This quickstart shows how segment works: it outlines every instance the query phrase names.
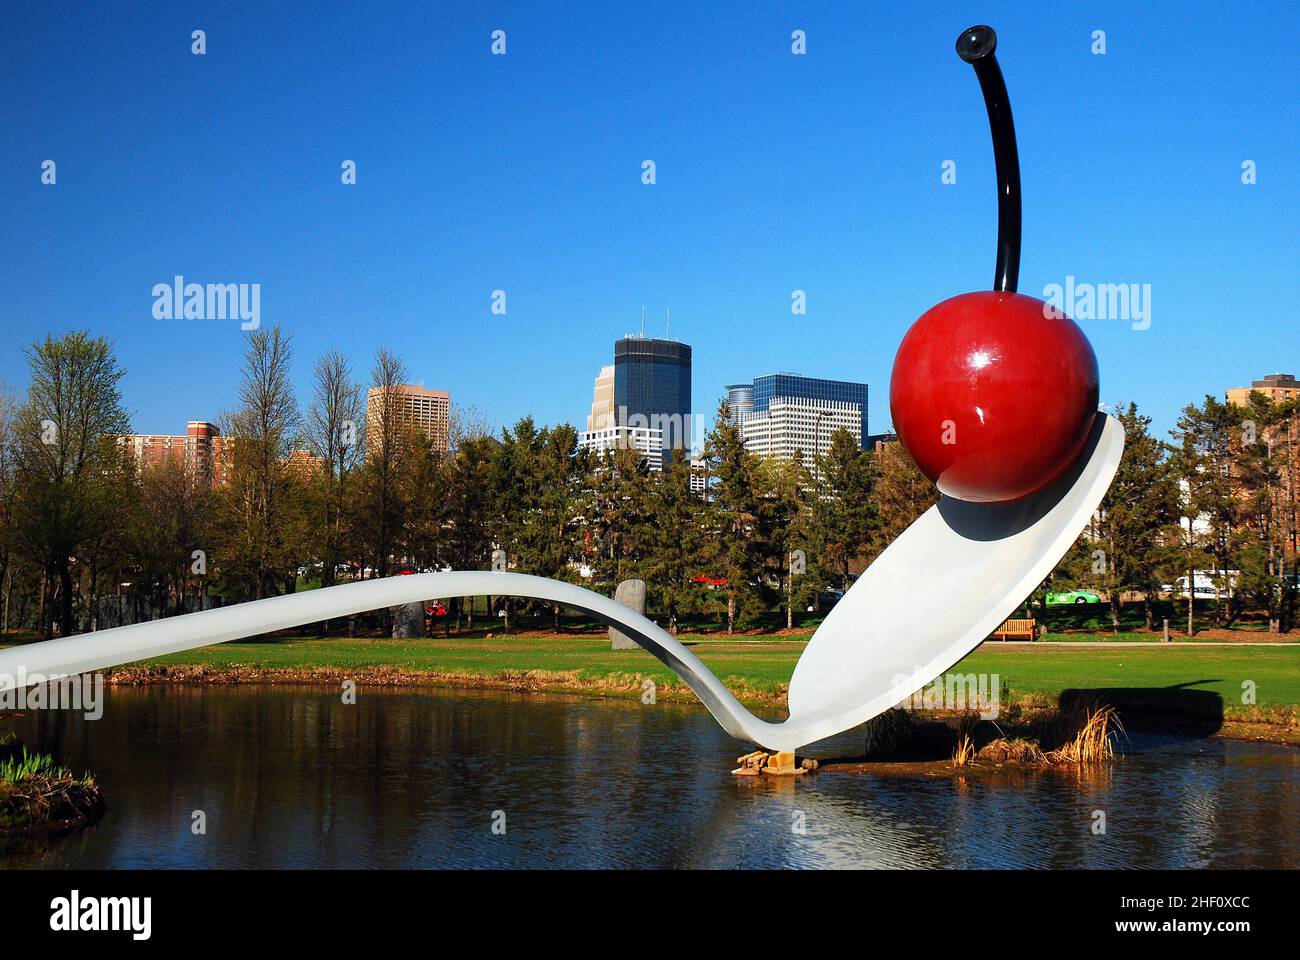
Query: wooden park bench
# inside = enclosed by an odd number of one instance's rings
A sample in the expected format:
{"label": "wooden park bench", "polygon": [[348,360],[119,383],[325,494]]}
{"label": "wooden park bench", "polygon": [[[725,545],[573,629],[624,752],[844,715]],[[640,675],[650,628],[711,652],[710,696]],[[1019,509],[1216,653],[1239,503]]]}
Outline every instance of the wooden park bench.
{"label": "wooden park bench", "polygon": [[1034,619],[1007,619],[992,633],[992,638],[1004,641],[1011,639],[1020,639],[1032,641],[1036,639],[1036,623]]}

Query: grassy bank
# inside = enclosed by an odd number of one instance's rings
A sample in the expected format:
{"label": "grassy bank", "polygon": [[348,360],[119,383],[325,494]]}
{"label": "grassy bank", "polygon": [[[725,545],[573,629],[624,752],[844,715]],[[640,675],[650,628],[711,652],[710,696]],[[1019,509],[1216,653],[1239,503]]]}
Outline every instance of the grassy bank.
{"label": "grassy bank", "polygon": [[89,774],[78,778],[48,755],[30,753],[22,743],[11,737],[0,739],[0,833],[70,830],[94,821],[103,813],[104,805],[98,786]]}
{"label": "grassy bank", "polygon": [[[492,637],[412,640],[292,637],[225,644],[157,659],[117,675],[117,683],[188,679],[205,682],[303,682],[354,679],[393,683],[435,683],[508,688],[584,691],[608,695],[638,695],[645,678],[655,681],[659,698],[693,700],[694,696],[677,677],[644,650],[612,651],[605,636],[499,636]],[[1146,700],[1151,711],[1218,710],[1229,733],[1295,739],[1282,733],[1300,728],[1300,647],[1215,647],[1180,645],[1066,647],[1041,644],[1004,646],[987,643],[953,669],[962,673],[997,674],[1004,696],[1058,699],[1064,691],[1106,691]],[[807,641],[796,637],[742,637],[729,640],[683,636],[683,641],[744,701],[752,705],[782,706],[790,675]],[[1253,684],[1255,704],[1243,703],[1243,684]]]}

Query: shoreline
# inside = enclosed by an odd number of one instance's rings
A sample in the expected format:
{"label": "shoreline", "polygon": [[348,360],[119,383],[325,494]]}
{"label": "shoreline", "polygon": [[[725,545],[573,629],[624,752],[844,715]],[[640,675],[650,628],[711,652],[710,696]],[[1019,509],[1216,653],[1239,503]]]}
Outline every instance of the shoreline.
{"label": "shoreline", "polygon": [[[348,682],[388,688],[437,688],[525,693],[558,693],[601,699],[639,699],[643,694],[644,675],[632,673],[599,679],[581,677],[580,671],[506,670],[493,673],[415,670],[386,666],[348,670],[331,667],[291,668],[246,667],[231,668],[192,664],[121,667],[106,674],[105,685],[122,687],[163,685],[190,686],[324,686]],[[1293,714],[1283,709],[1277,719],[1224,717],[1217,730],[1206,734],[1203,717],[1165,715],[1162,732],[1300,746],[1300,731]],[[742,687],[731,692],[748,708],[785,708],[787,690],[762,690]],[[694,692],[682,682],[655,682],[656,701],[702,705]]]}

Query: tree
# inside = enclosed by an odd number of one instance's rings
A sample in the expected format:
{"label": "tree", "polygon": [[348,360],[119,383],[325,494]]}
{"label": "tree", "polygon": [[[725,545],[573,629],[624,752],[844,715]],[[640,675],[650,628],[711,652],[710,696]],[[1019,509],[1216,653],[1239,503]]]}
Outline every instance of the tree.
{"label": "tree", "polygon": [[[578,436],[571,425],[564,424],[542,430],[536,437],[536,443],[527,449],[528,457],[515,462],[525,472],[524,495],[518,506],[521,510],[521,522],[516,525],[516,559],[521,571],[558,580],[571,580],[575,572],[575,538],[578,508],[577,486],[579,479],[573,470]],[[561,606],[553,603],[552,609],[556,631],[561,629]]]}
{"label": "tree", "polygon": [[612,593],[619,582],[630,577],[646,577],[642,563],[656,547],[657,539],[650,500],[653,485],[652,474],[643,454],[632,446],[589,456],[587,451],[580,451],[578,461],[584,477],[579,513],[581,518],[581,545],[577,548],[581,561],[589,570],[594,587]]}
{"label": "tree", "polygon": [[873,486],[876,513],[869,539],[868,552],[873,560],[927,509],[938,501],[938,490],[918,469],[901,444],[891,443],[885,445],[873,458],[875,470]]}
{"label": "tree", "polygon": [[301,558],[304,533],[301,484],[287,463],[299,425],[298,409],[288,376],[292,353],[290,341],[279,326],[249,332],[244,356],[237,411],[227,417],[226,433],[234,446],[229,485],[217,500],[220,567],[223,586],[240,596],[259,599],[294,589],[295,572]]}
{"label": "tree", "polygon": [[1252,391],[1241,411],[1240,448],[1235,454],[1232,479],[1236,502],[1232,551],[1240,575],[1235,591],[1238,596],[1267,611],[1270,631],[1289,631],[1295,616],[1295,583],[1286,576],[1287,556],[1296,557],[1296,422],[1300,412],[1300,399],[1276,404],[1260,392]]}
{"label": "tree", "polygon": [[132,547],[139,516],[139,489],[136,467],[125,445],[105,443],[105,457],[99,474],[87,490],[88,512],[92,518],[80,554],[80,592],[84,601],[87,630],[98,630],[101,583],[110,586],[113,592],[118,592],[118,585],[131,574]]}
{"label": "tree", "polygon": [[847,589],[851,561],[867,553],[879,521],[879,507],[876,500],[874,455],[863,450],[846,429],[839,428],[832,434],[827,455],[818,458],[813,504],[815,538],[818,544],[815,566],[833,576],[841,589]]}
{"label": "tree", "polygon": [[337,567],[343,558],[346,487],[349,475],[359,464],[363,455],[362,402],[360,385],[353,380],[349,361],[338,351],[329,351],[317,359],[313,373],[313,399],[304,423],[304,436],[308,449],[321,460],[323,468],[310,479],[309,501],[312,515],[310,527],[314,556],[321,565],[321,585],[327,587],[335,582]]}
{"label": "tree", "polygon": [[1168,447],[1149,433],[1150,418],[1139,414],[1135,403],[1130,404],[1116,413],[1125,430],[1125,449],[1112,484],[1101,501],[1096,529],[1082,537],[1096,584],[1108,593],[1113,630],[1120,627],[1120,597],[1124,591],[1141,592],[1144,598],[1146,629],[1154,628],[1153,596],[1159,592],[1164,572],[1177,552],[1178,486],[1170,464]]}
{"label": "tree", "polygon": [[8,632],[10,624],[10,607],[15,581],[21,578],[24,567],[24,552],[17,541],[17,528],[15,515],[16,479],[15,465],[19,451],[18,438],[18,403],[7,385],[0,384],[0,591],[4,592],[0,605],[0,633]]}
{"label": "tree", "polygon": [[402,552],[401,536],[407,519],[409,486],[402,481],[409,479],[416,439],[413,429],[402,413],[400,389],[407,379],[405,364],[385,347],[377,351],[371,371],[371,387],[366,414],[366,454],[357,501],[356,526],[363,555],[368,558],[375,577],[387,576],[394,561]]}
{"label": "tree", "polygon": [[[791,458],[765,457],[759,460],[758,483],[768,507],[772,526],[770,566],[763,579],[773,579],[781,586],[786,608],[786,628],[793,628],[796,600],[796,577],[801,578],[798,596],[801,602],[812,585],[807,570],[807,555],[814,547],[813,525],[809,507],[810,474],[804,465],[802,452],[796,451]],[[795,550],[803,553],[801,569],[795,570]],[[814,567],[813,580],[818,576]]]}
{"label": "tree", "polygon": [[767,589],[763,579],[779,556],[779,546],[774,543],[772,524],[772,504],[760,492],[757,457],[745,449],[739,425],[731,420],[726,400],[720,403],[714,427],[705,437],[705,456],[710,474],[714,479],[706,515],[708,547],[705,553],[714,575],[726,578],[726,620],[728,633],[733,633],[738,620],[754,618],[767,607]]}
{"label": "tree", "polygon": [[[482,569],[487,565],[491,542],[489,530],[490,512],[489,474],[497,442],[490,436],[464,436],[459,441],[449,465],[448,489],[445,522],[445,546],[448,563],[456,570]],[[460,598],[455,598],[454,602],[458,630],[460,625]],[[473,606],[469,605],[469,624],[472,628]]]}
{"label": "tree", "polygon": [[646,517],[633,536],[637,546],[636,574],[646,581],[649,598],[666,614],[669,632],[676,634],[680,617],[701,608],[700,586],[690,580],[702,567],[703,533],[702,527],[703,501],[691,489],[692,467],[686,458],[675,457],[658,476],[644,475],[647,482]]}
{"label": "tree", "polygon": [[74,633],[73,569],[99,516],[96,508],[112,499],[101,494],[111,463],[117,455],[115,436],[129,429],[118,386],[124,372],[118,365],[110,342],[79,331],[31,345],[27,352],[31,378],[26,401],[17,418],[17,452],[15,466],[15,496],[16,530],[24,550],[37,558],[44,575],[42,625],[45,637],[52,637],[56,606],[60,636]]}
{"label": "tree", "polygon": [[[534,465],[543,441],[531,416],[518,421],[512,429],[503,429],[500,442],[494,452],[488,473],[490,497],[489,522],[493,545],[504,552],[511,567],[519,567],[519,555],[524,526],[539,497],[539,474]],[[502,598],[503,628],[508,632],[511,628],[511,604],[508,598]]]}
{"label": "tree", "polygon": [[138,480],[139,506],[132,549],[137,565],[134,581],[137,591],[149,595],[161,611],[171,607],[175,613],[184,613],[184,600],[192,592],[202,598],[207,575],[208,553],[218,537],[212,529],[213,494],[206,479],[179,463],[164,463],[145,468]]}
{"label": "tree", "polygon": [[1188,636],[1194,634],[1195,569],[1208,560],[1219,572],[1216,582],[1215,624],[1221,623],[1221,606],[1217,598],[1230,563],[1234,516],[1236,512],[1232,475],[1235,444],[1239,442],[1241,414],[1239,409],[1206,395],[1202,406],[1186,405],[1172,434],[1175,444],[1172,466],[1181,489],[1181,512],[1184,520],[1181,546],[1188,582]]}

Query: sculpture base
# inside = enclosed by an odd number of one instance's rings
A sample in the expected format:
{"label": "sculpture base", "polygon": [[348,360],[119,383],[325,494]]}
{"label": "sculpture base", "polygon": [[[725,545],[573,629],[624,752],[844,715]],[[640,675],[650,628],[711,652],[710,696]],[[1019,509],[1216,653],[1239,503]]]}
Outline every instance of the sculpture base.
{"label": "sculpture base", "polygon": [[794,751],[784,751],[770,754],[763,751],[756,751],[737,758],[739,765],[732,773],[738,776],[758,776],[762,775],[783,776],[801,776],[810,769],[816,769],[816,761],[805,761],[803,765],[797,765]]}

